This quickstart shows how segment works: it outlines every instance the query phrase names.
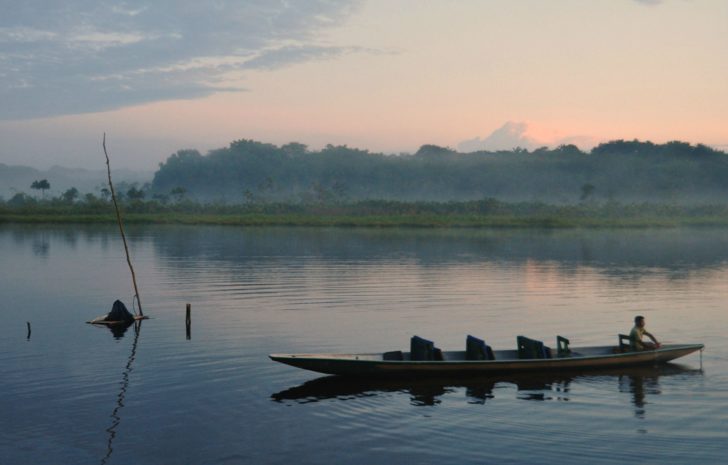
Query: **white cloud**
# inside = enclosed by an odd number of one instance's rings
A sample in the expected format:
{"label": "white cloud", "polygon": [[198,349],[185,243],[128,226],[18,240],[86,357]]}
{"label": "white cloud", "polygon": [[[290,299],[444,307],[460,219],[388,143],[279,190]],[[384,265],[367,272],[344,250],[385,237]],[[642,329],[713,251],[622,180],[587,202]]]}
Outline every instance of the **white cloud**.
{"label": "white cloud", "polygon": [[125,15],[133,17],[138,15],[143,12],[148,8],[146,7],[141,7],[136,9],[132,9],[123,4],[121,5],[116,5],[112,6],[112,11],[118,14]]}
{"label": "white cloud", "polygon": [[276,69],[294,63],[322,59],[331,58],[350,53],[369,51],[359,47],[312,46],[296,45],[269,49],[263,51],[253,58],[244,62],[243,67],[251,69]]}
{"label": "white cloud", "polygon": [[107,48],[120,47],[141,42],[146,39],[144,35],[140,33],[108,33],[92,30],[81,31],[69,37],[66,41],[71,48],[80,49],[88,49],[94,51],[100,51]]}
{"label": "white cloud", "polygon": [[62,2],[27,0],[21,3],[0,0],[0,61],[3,78],[0,82],[0,120],[42,117],[109,110],[131,105],[161,100],[194,98],[232,89],[216,87],[232,70],[273,69],[310,60],[331,59],[344,54],[370,52],[356,47],[332,47],[319,43],[321,31],[341,24],[359,7],[360,0],[337,1],[317,0],[294,2],[282,0],[247,0],[207,2],[192,0],[129,0],[122,2],[107,0],[69,0]]}
{"label": "white cloud", "polygon": [[28,43],[53,40],[57,38],[57,34],[53,32],[38,29],[30,27],[21,27],[0,27],[0,43]]}

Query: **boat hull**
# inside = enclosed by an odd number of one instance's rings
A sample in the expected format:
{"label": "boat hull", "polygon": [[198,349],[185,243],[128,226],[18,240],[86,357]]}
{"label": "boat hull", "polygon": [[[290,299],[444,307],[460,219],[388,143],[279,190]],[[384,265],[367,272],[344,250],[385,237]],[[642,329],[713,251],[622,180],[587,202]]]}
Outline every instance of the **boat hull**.
{"label": "boat hull", "polygon": [[665,363],[703,349],[703,344],[674,344],[664,346],[657,350],[619,353],[610,353],[611,347],[574,348],[571,356],[547,359],[500,359],[496,355],[496,360],[478,361],[453,359],[455,353],[446,353],[445,361],[382,360],[381,354],[273,354],[269,356],[272,360],[299,368],[326,374],[349,376],[394,376],[415,375],[420,376],[465,375],[477,375],[519,372],[545,372],[612,368],[639,365],[652,365]]}

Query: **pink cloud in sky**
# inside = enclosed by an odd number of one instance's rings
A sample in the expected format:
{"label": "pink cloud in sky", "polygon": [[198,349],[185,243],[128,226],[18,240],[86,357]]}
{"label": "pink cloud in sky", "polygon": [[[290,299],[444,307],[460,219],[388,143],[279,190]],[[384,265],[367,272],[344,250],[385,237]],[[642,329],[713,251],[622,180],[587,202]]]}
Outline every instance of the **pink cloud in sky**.
{"label": "pink cloud in sky", "polygon": [[457,147],[460,152],[471,152],[483,150],[489,151],[510,150],[518,147],[530,150],[545,146],[552,147],[567,144],[573,144],[584,150],[588,150],[598,143],[592,136],[580,135],[566,135],[559,131],[536,124],[527,122],[518,122],[508,121],[502,126],[483,138],[478,137],[460,142]]}

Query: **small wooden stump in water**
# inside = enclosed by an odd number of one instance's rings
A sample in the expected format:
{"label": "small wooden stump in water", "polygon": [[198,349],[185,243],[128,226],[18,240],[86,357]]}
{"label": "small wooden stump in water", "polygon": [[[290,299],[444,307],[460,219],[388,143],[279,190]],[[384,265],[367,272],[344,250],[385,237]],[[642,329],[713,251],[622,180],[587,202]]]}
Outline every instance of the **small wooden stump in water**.
{"label": "small wooden stump in water", "polygon": [[191,304],[187,303],[186,306],[186,317],[185,321],[186,329],[186,336],[187,340],[191,340]]}
{"label": "small wooden stump in water", "polygon": [[30,322],[27,322],[27,340],[29,340],[31,336],[31,326]]}

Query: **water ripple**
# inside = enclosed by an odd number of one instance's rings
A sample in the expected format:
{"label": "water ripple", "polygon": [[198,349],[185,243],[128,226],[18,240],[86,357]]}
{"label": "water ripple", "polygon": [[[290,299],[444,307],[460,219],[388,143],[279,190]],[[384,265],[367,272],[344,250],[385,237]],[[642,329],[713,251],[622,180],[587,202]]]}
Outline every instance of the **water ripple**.
{"label": "water ripple", "polygon": [[[723,330],[728,324],[725,302],[728,261],[722,254],[725,233],[713,230],[630,232],[404,231],[208,228],[149,228],[129,232],[148,322],[120,337],[82,323],[108,310],[113,299],[131,295],[122,247],[113,228],[52,228],[42,231],[0,225],[0,250],[5,268],[0,287],[4,325],[0,327],[0,370],[3,392],[0,398],[0,460],[4,463],[46,463],[49,456],[61,463],[266,463],[428,464],[623,463],[636,460],[642,463],[723,463],[728,439],[723,427],[728,414],[728,347]],[[573,346],[615,344],[617,333],[628,331],[635,312],[647,314],[649,328],[662,339],[706,343],[701,367],[699,355],[663,368],[565,375],[391,382],[333,380],[269,361],[269,352],[374,352],[406,348],[413,333],[432,339],[443,349],[462,349],[468,332],[484,338],[496,348],[513,348],[519,333],[554,344],[557,333],[570,338]],[[188,339],[184,322],[186,303],[192,304],[192,327]],[[47,245],[40,256],[32,244],[41,240]],[[26,321],[33,322],[32,338],[26,339]]]}

